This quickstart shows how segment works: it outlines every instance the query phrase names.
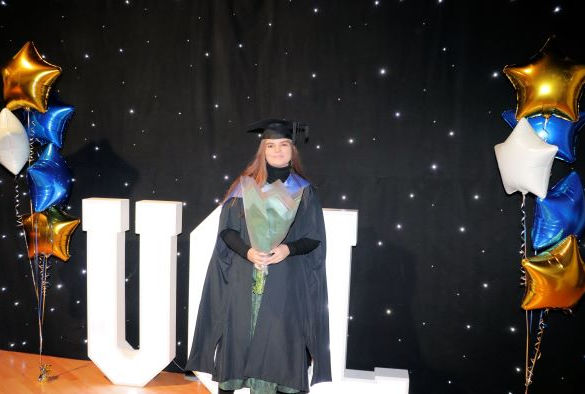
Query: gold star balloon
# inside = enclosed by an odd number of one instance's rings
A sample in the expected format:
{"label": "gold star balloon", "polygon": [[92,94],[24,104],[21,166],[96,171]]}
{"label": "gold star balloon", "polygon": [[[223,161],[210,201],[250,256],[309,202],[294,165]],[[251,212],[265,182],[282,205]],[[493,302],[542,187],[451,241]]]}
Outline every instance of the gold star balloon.
{"label": "gold star balloon", "polygon": [[38,212],[31,215],[25,215],[23,221],[28,247],[28,257],[32,258],[36,255],[42,255],[47,256],[52,255],[66,262],[70,258],[69,247],[71,236],[74,231],[81,221],[61,211],[55,207],[51,207],[43,212]]}
{"label": "gold star balloon", "polygon": [[574,235],[570,235],[550,249],[537,256],[523,259],[522,265],[525,269],[527,278],[527,287],[522,305],[523,309],[528,310],[544,308],[569,308],[575,305],[585,292],[585,267],[578,248],[578,240]]}
{"label": "gold star balloon", "polygon": [[28,249],[28,257],[32,258],[36,255],[50,256],[52,252],[51,237],[47,216],[42,212],[38,212],[31,215],[23,215],[23,222]]}
{"label": "gold star balloon", "polygon": [[551,47],[550,38],[541,50],[528,63],[521,65],[510,65],[505,67],[503,71],[515,87],[517,94],[517,105],[516,116],[518,120],[524,117],[539,114],[547,118],[554,114],[567,120],[574,121],[578,120],[578,101],[582,87],[585,82],[585,65],[576,63],[570,59],[560,55]]}
{"label": "gold star balloon", "polygon": [[74,231],[80,223],[80,219],[76,218],[61,211],[55,207],[51,207],[45,211],[44,211],[47,216],[49,225],[51,230],[52,240],[52,254],[62,260],[65,261],[69,260],[70,256],[69,251],[70,240]]}
{"label": "gold star balloon", "polygon": [[51,86],[61,72],[61,68],[47,62],[40,56],[33,43],[29,40],[20,50],[2,69],[2,74],[4,90],[3,90],[6,107],[10,110],[14,110],[20,108],[31,108],[44,113],[47,109],[47,100]]}

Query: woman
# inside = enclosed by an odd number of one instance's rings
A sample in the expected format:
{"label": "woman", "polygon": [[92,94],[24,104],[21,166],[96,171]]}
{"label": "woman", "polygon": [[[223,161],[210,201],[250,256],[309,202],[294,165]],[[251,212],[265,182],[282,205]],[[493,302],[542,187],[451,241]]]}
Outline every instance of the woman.
{"label": "woman", "polygon": [[[250,132],[262,132],[261,142],[254,158],[241,175],[253,178],[259,186],[281,180],[290,192],[302,190],[302,197],[293,222],[283,242],[269,253],[263,253],[250,247],[239,178],[234,181],[224,198],[215,248],[207,272],[197,319],[193,344],[185,369],[210,373],[219,384],[219,393],[230,393],[243,387],[250,387],[253,394],[296,393],[309,391],[307,371],[309,365],[313,364],[312,384],[331,380],[329,348],[329,330],[325,265],[325,232],[322,209],[314,188],[302,175],[299,154],[294,143],[298,133],[308,132],[308,128],[293,122],[269,119],[252,124]],[[255,266],[269,266],[263,290],[259,293],[254,286],[258,278]]]}

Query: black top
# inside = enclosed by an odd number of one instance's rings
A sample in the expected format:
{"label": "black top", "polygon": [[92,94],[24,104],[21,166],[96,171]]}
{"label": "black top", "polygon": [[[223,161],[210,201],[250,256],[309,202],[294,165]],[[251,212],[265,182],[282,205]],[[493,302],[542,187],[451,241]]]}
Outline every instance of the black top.
{"label": "black top", "polygon": [[267,183],[272,183],[279,179],[284,183],[289,176],[290,175],[291,167],[290,165],[281,168],[272,166],[268,163],[266,163],[267,173]]}
{"label": "black top", "polygon": [[[241,237],[239,232],[228,227],[219,234],[228,247],[245,259],[247,259],[247,251],[251,248]],[[320,242],[316,240],[308,238],[302,238],[285,244],[289,247],[290,255],[291,256],[306,254],[310,252],[319,246]],[[267,183],[272,183],[279,179],[284,183],[290,174],[291,167],[289,166],[280,168],[271,166],[270,164],[266,163],[267,170],[268,174],[267,179]]]}

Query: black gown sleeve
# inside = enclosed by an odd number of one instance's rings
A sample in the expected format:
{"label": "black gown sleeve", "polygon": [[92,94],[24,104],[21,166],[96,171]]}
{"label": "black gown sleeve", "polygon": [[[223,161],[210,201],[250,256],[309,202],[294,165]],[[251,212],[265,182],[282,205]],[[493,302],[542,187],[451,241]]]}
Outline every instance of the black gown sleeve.
{"label": "black gown sleeve", "polygon": [[302,230],[295,234],[297,239],[308,238],[320,241],[319,245],[310,253],[297,257],[303,261],[303,266],[307,268],[306,272],[307,290],[307,304],[303,306],[307,312],[306,331],[305,335],[307,340],[306,345],[312,359],[313,367],[313,373],[311,381],[311,385],[321,382],[332,381],[331,370],[328,302],[326,268],[326,235],[323,210],[314,186],[310,185],[305,188],[297,216],[296,221],[297,228]]}
{"label": "black gown sleeve", "polygon": [[[220,236],[229,248],[245,259],[247,259],[247,253],[250,248],[250,246],[244,242],[238,231],[229,228],[221,231]],[[290,256],[301,255],[309,253],[319,246],[320,241],[309,238],[302,238],[286,244],[289,248]]]}

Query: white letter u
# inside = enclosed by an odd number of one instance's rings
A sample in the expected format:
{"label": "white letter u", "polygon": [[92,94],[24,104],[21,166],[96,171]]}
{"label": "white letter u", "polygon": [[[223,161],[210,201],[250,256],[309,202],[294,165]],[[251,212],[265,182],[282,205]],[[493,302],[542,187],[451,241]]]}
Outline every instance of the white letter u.
{"label": "white letter u", "polygon": [[140,235],[139,327],[140,349],[133,349],[125,339],[125,233],[129,228],[129,199],[88,198],[83,200],[82,213],[83,230],[87,232],[87,302],[88,356],[114,384],[144,386],[174,359],[176,350],[176,277],[177,235],[181,233],[182,219],[182,206],[181,202],[159,201],[140,201],[136,203],[136,233]]}

